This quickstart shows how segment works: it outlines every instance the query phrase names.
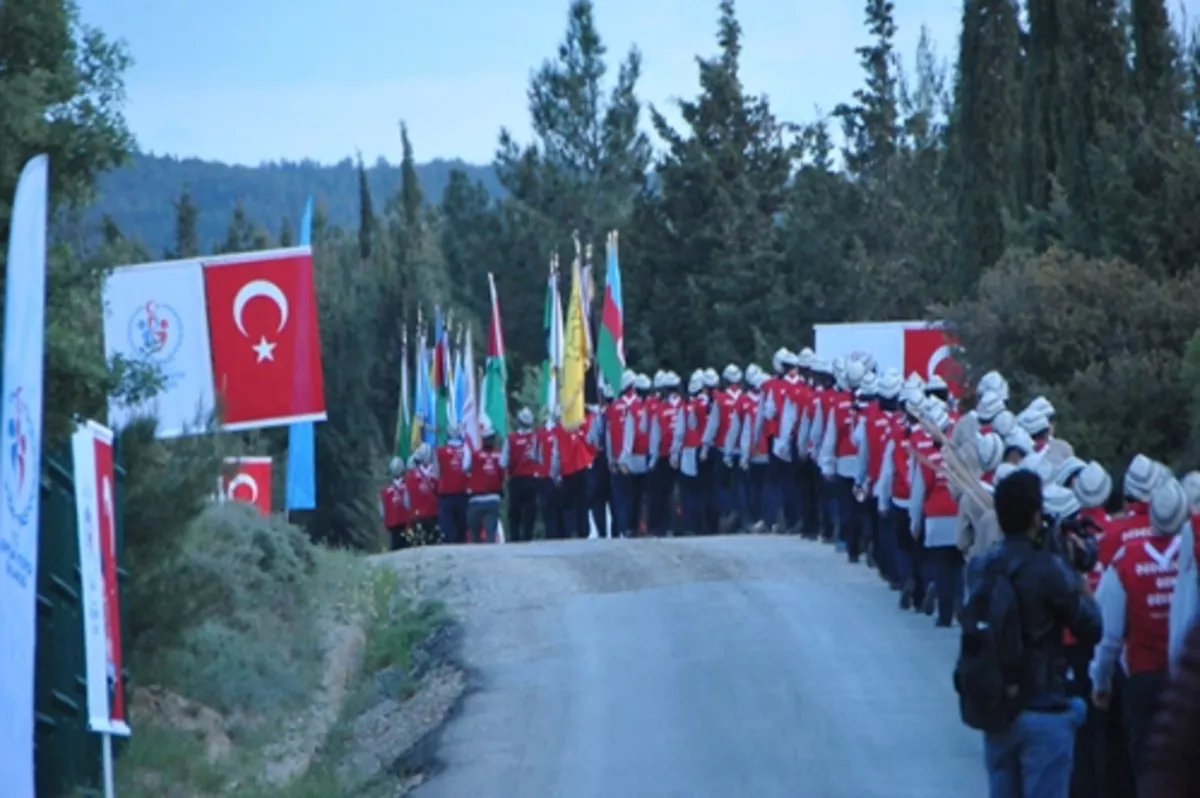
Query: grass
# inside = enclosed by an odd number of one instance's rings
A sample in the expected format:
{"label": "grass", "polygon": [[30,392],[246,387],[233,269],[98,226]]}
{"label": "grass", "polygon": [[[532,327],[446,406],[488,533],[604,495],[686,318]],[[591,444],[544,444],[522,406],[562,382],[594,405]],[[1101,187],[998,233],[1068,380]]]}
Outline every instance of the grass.
{"label": "grass", "polygon": [[[229,606],[231,618],[213,617],[182,638],[186,646],[156,658],[156,675],[168,689],[223,712],[234,752],[216,764],[209,764],[203,742],[197,734],[139,725],[134,717],[135,734],[118,759],[118,793],[127,798],[160,798],[165,795],[248,798],[344,798],[334,774],[347,749],[351,721],[383,698],[407,699],[415,692],[420,678],[422,644],[449,618],[443,604],[425,599],[419,581],[406,580],[388,565],[373,566],[360,555],[317,548],[311,553],[314,566],[294,589],[302,589],[307,597],[297,612],[279,612],[279,601],[264,599],[249,607]],[[362,624],[365,640],[361,669],[349,687],[340,717],[307,773],[282,789],[258,784],[265,747],[275,740],[286,721],[303,715],[304,697],[319,682],[322,660],[320,647],[314,644],[317,612],[341,622]],[[394,672],[386,681],[376,678],[389,668]],[[390,695],[380,691],[383,683],[394,691]]]}

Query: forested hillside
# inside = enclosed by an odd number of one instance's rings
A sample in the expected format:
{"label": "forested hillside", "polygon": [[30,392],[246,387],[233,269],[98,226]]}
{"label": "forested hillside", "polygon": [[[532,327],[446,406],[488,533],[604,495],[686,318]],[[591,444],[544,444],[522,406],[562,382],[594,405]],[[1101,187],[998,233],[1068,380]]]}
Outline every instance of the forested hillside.
{"label": "forested hillside", "polygon": [[[168,250],[174,239],[175,215],[171,205],[186,187],[198,208],[197,235],[206,247],[223,240],[231,213],[239,201],[250,220],[278,231],[286,218],[294,225],[307,196],[312,195],[325,209],[331,224],[352,225],[358,217],[358,180],[356,163],[348,157],[334,166],[308,161],[296,163],[268,163],[255,167],[237,166],[191,158],[181,158],[135,153],[126,164],[99,177],[97,199],[86,218],[94,224],[107,213],[122,230],[141,239],[154,254]],[[496,197],[502,190],[490,166],[475,166],[459,161],[437,160],[415,166],[421,188],[427,196],[440,197],[449,181],[450,172],[457,169],[482,182]],[[366,170],[374,196],[394,195],[400,183],[400,168],[381,159]]]}

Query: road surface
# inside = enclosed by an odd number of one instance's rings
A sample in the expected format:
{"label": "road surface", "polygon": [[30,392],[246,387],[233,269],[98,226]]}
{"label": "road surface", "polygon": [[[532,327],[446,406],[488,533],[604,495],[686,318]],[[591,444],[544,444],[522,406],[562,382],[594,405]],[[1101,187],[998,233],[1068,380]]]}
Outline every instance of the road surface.
{"label": "road surface", "polygon": [[958,638],[954,631],[934,628],[932,619],[897,610],[895,597],[867,567],[850,565],[830,547],[790,537],[742,536],[671,540],[583,541],[428,549],[411,554],[427,587],[440,591],[464,621],[464,657],[474,688],[441,737],[438,757],[444,768],[414,794],[419,798],[771,798],[970,798],[987,794],[979,736],[961,726],[949,675]]}

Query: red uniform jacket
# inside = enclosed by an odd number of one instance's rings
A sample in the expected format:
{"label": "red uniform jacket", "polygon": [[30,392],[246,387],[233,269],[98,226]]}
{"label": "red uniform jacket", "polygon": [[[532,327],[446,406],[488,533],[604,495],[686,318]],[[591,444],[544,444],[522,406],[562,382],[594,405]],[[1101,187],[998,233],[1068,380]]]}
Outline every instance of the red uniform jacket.
{"label": "red uniform jacket", "polygon": [[1126,594],[1125,658],[1128,675],[1155,672],[1166,672],[1168,663],[1168,622],[1171,600],[1179,565],[1180,536],[1155,535],[1141,540],[1132,541],[1117,554],[1113,566]]}
{"label": "red uniform jacket", "polygon": [[468,492],[468,480],[465,468],[466,444],[458,445],[444,445],[437,448],[436,452],[438,471],[437,491],[439,495],[449,495],[464,494]]}
{"label": "red uniform jacket", "polygon": [[436,488],[436,483],[432,475],[422,468],[413,468],[408,471],[405,476],[407,495],[410,505],[410,521],[419,522],[436,518],[438,513],[438,496]]}
{"label": "red uniform jacket", "polygon": [[502,464],[502,452],[495,449],[481,449],[473,453],[469,478],[469,493],[478,496],[503,493],[505,470]]}
{"label": "red uniform jacket", "polygon": [[536,434],[532,429],[516,431],[508,435],[509,461],[509,474],[513,477],[536,477],[538,473],[538,466],[536,446],[537,440]]}
{"label": "red uniform jacket", "polygon": [[384,525],[389,529],[407,526],[410,520],[409,516],[407,490],[403,479],[393,481],[381,488],[380,493],[380,501],[383,512]]}

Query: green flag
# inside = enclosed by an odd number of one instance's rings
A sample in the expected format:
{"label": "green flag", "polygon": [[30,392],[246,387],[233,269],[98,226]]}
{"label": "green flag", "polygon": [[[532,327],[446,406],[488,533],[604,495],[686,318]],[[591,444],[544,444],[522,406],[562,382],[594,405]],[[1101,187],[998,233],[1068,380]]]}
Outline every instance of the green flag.
{"label": "green flag", "polygon": [[491,301],[491,316],[484,376],[479,405],[482,409],[483,416],[491,425],[500,441],[506,438],[508,430],[507,383],[506,355],[498,297],[493,277],[490,272],[488,276]]}
{"label": "green flag", "polygon": [[412,447],[412,422],[410,400],[410,393],[407,336],[407,329],[403,332],[402,347],[402,357],[400,383],[400,389],[394,451],[395,456],[407,461],[411,453]]}

